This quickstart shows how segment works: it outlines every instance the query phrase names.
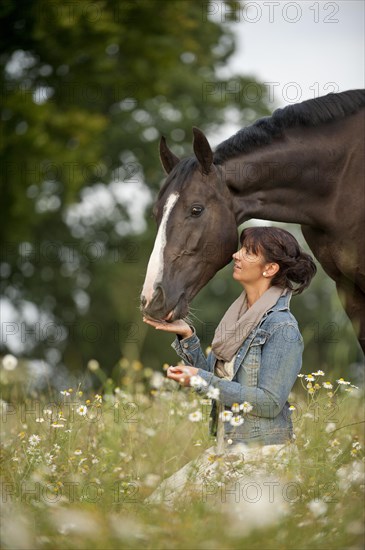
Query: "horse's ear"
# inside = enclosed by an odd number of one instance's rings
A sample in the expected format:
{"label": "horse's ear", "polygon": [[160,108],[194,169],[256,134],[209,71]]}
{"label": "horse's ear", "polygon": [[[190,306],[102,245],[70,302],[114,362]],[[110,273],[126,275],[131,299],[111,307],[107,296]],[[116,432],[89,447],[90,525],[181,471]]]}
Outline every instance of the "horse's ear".
{"label": "horse's ear", "polygon": [[181,160],[175,155],[172,152],[168,147],[164,136],[162,136],[160,140],[160,159],[163,166],[168,175],[176,165]]}
{"label": "horse's ear", "polygon": [[208,141],[205,135],[199,128],[193,127],[194,140],[193,145],[194,152],[202,168],[203,173],[208,174],[210,170],[213,163],[213,153],[211,149]]}

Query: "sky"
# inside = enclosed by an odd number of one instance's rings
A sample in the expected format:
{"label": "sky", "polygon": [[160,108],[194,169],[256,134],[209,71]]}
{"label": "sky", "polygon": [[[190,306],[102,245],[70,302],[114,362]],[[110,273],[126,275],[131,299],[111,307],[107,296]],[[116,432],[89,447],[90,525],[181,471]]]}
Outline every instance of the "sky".
{"label": "sky", "polygon": [[[235,35],[237,42],[237,50],[225,69],[221,71],[221,76],[227,78],[235,74],[253,77],[266,84],[270,92],[269,106],[272,110],[329,93],[365,87],[364,35],[365,31],[365,0],[339,0],[332,2],[324,0],[316,1],[311,0],[293,1],[266,0],[254,1],[246,0],[246,10],[240,11],[235,21],[228,25]],[[222,3],[215,2],[212,9],[217,13],[211,14],[215,20],[225,22],[226,16]],[[224,135],[217,136],[212,143],[214,145],[238,129],[233,123],[224,127]]]}
{"label": "sky", "polygon": [[365,84],[364,34],[365,16],[365,2],[361,0],[338,0],[334,2],[314,2],[310,0],[293,2],[275,1],[246,2],[247,14],[241,12],[237,22],[230,25],[236,36],[238,49],[231,60],[229,71],[257,76],[261,81],[270,83],[275,96],[275,103],[279,106],[284,106],[290,103],[312,98],[333,91],[343,91],[349,89],[364,88]]}

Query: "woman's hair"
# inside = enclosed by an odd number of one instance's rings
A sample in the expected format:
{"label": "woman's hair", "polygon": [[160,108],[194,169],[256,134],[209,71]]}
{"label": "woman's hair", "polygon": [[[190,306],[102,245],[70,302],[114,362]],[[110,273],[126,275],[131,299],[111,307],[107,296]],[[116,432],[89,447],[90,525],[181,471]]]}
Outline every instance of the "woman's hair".
{"label": "woman's hair", "polygon": [[302,251],[297,241],[293,235],[287,231],[283,229],[275,227],[251,227],[243,230],[240,238],[241,244],[250,252],[256,254],[261,253],[266,262],[274,262],[278,264],[280,269],[273,278],[271,284],[284,288],[287,287],[292,290],[294,294],[300,294],[304,289],[308,287],[317,270],[316,266],[311,256]]}

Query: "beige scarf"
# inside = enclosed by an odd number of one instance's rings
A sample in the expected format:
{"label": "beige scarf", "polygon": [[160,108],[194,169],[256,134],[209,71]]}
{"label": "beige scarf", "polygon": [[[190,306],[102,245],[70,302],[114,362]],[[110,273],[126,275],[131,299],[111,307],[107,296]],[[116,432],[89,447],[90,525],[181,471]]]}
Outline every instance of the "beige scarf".
{"label": "beige scarf", "polygon": [[279,298],[287,293],[288,289],[275,286],[271,286],[249,309],[247,306],[247,297],[245,291],[234,301],[225,314],[216,329],[212,344],[212,349],[217,359],[215,367],[215,375],[232,380],[233,376],[233,366],[236,353],[250,333],[259,323],[266,312],[276,304]]}

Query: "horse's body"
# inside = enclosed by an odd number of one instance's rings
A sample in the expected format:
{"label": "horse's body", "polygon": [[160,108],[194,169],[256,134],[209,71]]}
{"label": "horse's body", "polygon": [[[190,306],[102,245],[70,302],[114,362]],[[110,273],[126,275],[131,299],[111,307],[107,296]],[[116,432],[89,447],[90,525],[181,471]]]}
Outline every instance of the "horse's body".
{"label": "horse's body", "polygon": [[[311,100],[276,111],[272,117],[260,120],[219,145],[213,156],[206,138],[199,130],[195,130],[194,149],[198,162],[191,159],[179,161],[161,141],[161,160],[170,175],[160,193],[156,206],[157,217],[160,222],[163,206],[173,193],[176,200],[164,221],[165,231],[164,243],[160,257],[160,270],[151,287],[151,265],[156,259],[150,262],[142,297],[145,314],[163,319],[168,316],[172,319],[186,313],[188,303],[215,273],[228,262],[238,242],[232,235],[232,221],[227,209],[234,213],[234,227],[252,218],[300,224],[306,241],[326,272],[335,282],[345,309],[353,323],[361,345],[365,352],[365,253],[363,242],[365,223],[364,149],[365,143],[364,133],[365,92],[360,89]],[[208,250],[207,242],[213,252],[204,254],[205,265],[201,265],[201,251]],[[192,233],[196,234],[194,246],[188,246]],[[195,205],[203,208],[197,216],[192,209]],[[223,242],[225,246],[218,252],[216,242]],[[190,261],[174,263],[183,255]],[[219,224],[221,234],[216,234],[216,224]]]}

